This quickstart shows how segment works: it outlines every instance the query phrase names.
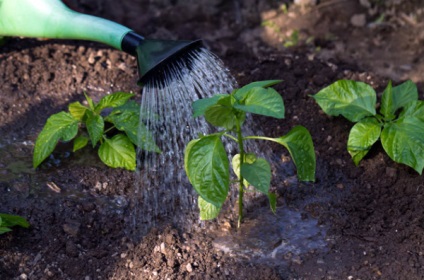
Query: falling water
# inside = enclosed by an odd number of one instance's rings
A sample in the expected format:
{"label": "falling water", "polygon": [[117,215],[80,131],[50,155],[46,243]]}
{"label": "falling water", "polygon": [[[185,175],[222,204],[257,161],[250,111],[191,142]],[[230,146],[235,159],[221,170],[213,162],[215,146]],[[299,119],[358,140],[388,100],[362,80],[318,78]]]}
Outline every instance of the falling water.
{"label": "falling water", "polygon": [[184,148],[190,140],[197,138],[199,134],[207,134],[211,132],[209,127],[203,118],[192,118],[192,102],[198,99],[209,97],[217,93],[230,93],[236,86],[236,81],[224,66],[221,60],[204,48],[200,48],[190,52],[185,58],[171,64],[160,80],[150,79],[143,89],[141,103],[141,125],[145,125],[153,135],[154,140],[162,153],[151,152],[144,150],[138,150],[138,181],[132,201],[133,229],[137,237],[161,221],[171,221],[183,227],[189,226],[197,217],[197,197],[185,174],[184,167]]}

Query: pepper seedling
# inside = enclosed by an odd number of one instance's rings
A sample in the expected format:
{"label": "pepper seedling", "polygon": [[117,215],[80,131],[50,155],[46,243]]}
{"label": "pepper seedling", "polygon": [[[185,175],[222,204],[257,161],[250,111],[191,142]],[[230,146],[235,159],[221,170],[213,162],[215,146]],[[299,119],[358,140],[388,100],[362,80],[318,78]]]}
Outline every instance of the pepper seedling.
{"label": "pepper seedling", "polygon": [[[117,168],[124,168],[128,170],[136,170],[136,154],[135,145],[144,150],[160,153],[160,149],[156,146],[153,136],[144,125],[140,121],[140,106],[134,101],[129,100],[134,94],[122,92],[117,92],[104,96],[97,104],[85,93],[85,97],[88,105],[86,106],[77,101],[69,105],[69,112],[60,112],[49,117],[44,127],[38,136],[35,145],[33,159],[33,165],[36,169],[54,150],[59,141],[73,141],[73,153],[85,147],[90,141],[93,148],[98,147],[98,155],[102,162],[110,167]],[[113,109],[105,115],[103,111],[109,108]],[[109,136],[109,132],[114,130],[119,131]]]}
{"label": "pepper seedling", "polygon": [[231,164],[234,172],[238,179],[238,228],[243,220],[243,194],[251,185],[256,190],[268,196],[272,212],[276,212],[276,195],[269,191],[272,176],[271,167],[268,161],[246,150],[245,141],[250,140],[266,140],[278,143],[288,149],[296,166],[299,179],[305,181],[314,181],[316,160],[312,138],[308,130],[302,126],[296,126],[284,136],[277,138],[273,138],[262,136],[243,136],[242,129],[247,113],[255,114],[280,119],[284,118],[285,112],[284,102],[280,94],[270,87],[282,81],[278,80],[254,82],[235,90],[230,94],[217,94],[210,98],[197,100],[193,104],[194,117],[204,116],[207,122],[222,129],[218,132],[202,136],[189,142],[185,150],[184,166],[187,175],[194,188],[199,195],[198,204],[200,211],[200,217],[203,221],[216,218],[228,196],[230,184],[230,163],[222,141],[223,136],[238,143],[238,153],[232,157]]}
{"label": "pepper seedling", "polygon": [[356,166],[365,157],[375,143],[380,139],[384,149],[392,160],[411,167],[421,174],[424,167],[424,102],[418,99],[418,91],[416,85],[409,80],[397,86],[393,87],[390,80],[382,95],[379,113],[376,112],[377,96],[375,90],[368,84],[361,82],[349,80],[339,80],[323,89],[316,94],[312,96],[325,113],[332,116],[337,116],[341,115],[355,124],[351,129],[348,138],[347,149]]}

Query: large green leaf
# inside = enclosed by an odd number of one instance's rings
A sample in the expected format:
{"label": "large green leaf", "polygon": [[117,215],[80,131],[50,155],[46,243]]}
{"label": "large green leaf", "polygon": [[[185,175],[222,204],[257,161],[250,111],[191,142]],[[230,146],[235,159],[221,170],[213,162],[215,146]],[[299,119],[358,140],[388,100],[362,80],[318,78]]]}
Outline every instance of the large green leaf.
{"label": "large green leaf", "polygon": [[77,135],[79,121],[70,114],[65,112],[60,112],[49,117],[44,127],[38,136],[35,145],[34,149],[33,162],[33,166],[36,167],[48,157],[53,151],[56,145],[59,140],[69,141]]}
{"label": "large green leaf", "polygon": [[253,163],[244,162],[241,166],[240,172],[243,177],[244,178],[259,191],[267,195],[269,191],[271,179],[271,168],[269,164],[265,159],[261,158],[257,158]]}
{"label": "large green leaf", "polygon": [[28,228],[30,225],[26,219],[20,216],[16,215],[6,214],[0,213],[0,217],[1,221],[0,225],[3,227],[7,227],[20,226],[26,228]]}
{"label": "large green leaf", "polygon": [[136,102],[132,100],[129,100],[124,104],[113,108],[112,112],[109,114],[112,115],[117,113],[121,113],[125,111],[130,111],[135,113],[139,115],[141,110],[140,105]]}
{"label": "large green leaf", "polygon": [[149,151],[160,153],[161,151],[155,142],[153,135],[147,128],[143,123],[140,123],[140,115],[139,110],[127,110],[121,106],[119,112],[114,110],[106,119],[108,121],[114,124],[117,129],[125,132],[133,144],[144,150]]}
{"label": "large green leaf", "polygon": [[258,81],[250,83],[234,91],[234,97],[238,99],[243,99],[244,95],[248,92],[253,88],[257,87],[266,88],[277,84],[282,82],[282,80],[266,80],[264,81]]}
{"label": "large green leaf", "polygon": [[206,110],[211,106],[216,104],[220,98],[221,99],[223,97],[230,96],[227,94],[217,94],[209,98],[205,98],[197,100],[192,104],[193,112],[193,117],[196,117],[204,115]]}
{"label": "large green leaf", "polygon": [[103,117],[98,114],[91,111],[87,111],[86,113],[87,117],[86,122],[86,127],[93,147],[95,147],[97,143],[101,138],[103,134],[104,130],[104,121]]}
{"label": "large green leaf", "polygon": [[[233,170],[237,177],[238,178],[240,179],[240,154],[236,154],[232,159],[232,166]],[[250,153],[246,153],[248,154],[245,154],[243,162],[252,163],[255,161],[256,161],[256,155]],[[250,186],[249,185],[249,183],[244,177],[243,184],[246,187]]]}
{"label": "large green leaf", "polygon": [[198,205],[200,212],[200,219],[203,220],[210,220],[215,218],[218,217],[219,214],[221,210],[221,205],[220,207],[216,207],[214,204],[210,203],[205,200],[200,196],[198,198]]}
{"label": "large green leaf", "polygon": [[225,149],[219,135],[211,135],[190,141],[185,150],[184,165],[186,173],[191,183],[196,191],[203,199],[217,207],[220,207],[224,202],[227,196],[229,189],[229,163]]}
{"label": "large green leaf", "polygon": [[70,104],[68,108],[70,113],[74,118],[80,120],[78,121],[82,121],[84,116],[86,112],[89,108],[88,108],[80,103],[81,102],[74,102]]}
{"label": "large green leaf", "polygon": [[399,119],[406,118],[416,118],[424,122],[424,101],[419,100],[414,102],[415,101],[410,102],[406,105],[405,105],[403,109],[399,115]]}
{"label": "large green leaf", "polygon": [[236,125],[237,120],[239,116],[236,111],[233,107],[231,103],[231,96],[227,94],[227,96],[219,99],[216,104],[208,107],[205,112],[205,117],[208,122],[213,125],[219,127],[223,127],[229,130],[233,129]]}
{"label": "large green leaf", "polygon": [[104,142],[99,146],[98,154],[101,160],[108,166],[114,168],[124,168],[128,170],[135,170],[136,166],[136,153],[133,144],[127,136],[123,134],[117,134],[110,139],[104,138]]}
{"label": "large green leaf", "polygon": [[418,91],[416,85],[411,81],[409,80],[397,86],[392,88],[391,80],[383,93],[380,112],[384,116],[386,120],[393,120],[395,117],[395,113],[396,111],[412,101],[418,101]]}
{"label": "large green leaf", "polygon": [[394,122],[386,124],[381,134],[381,141],[384,149],[393,161],[407,165],[415,169],[421,175],[424,165],[424,122],[418,118],[408,117],[404,117]]}
{"label": "large green leaf", "polygon": [[376,94],[373,88],[365,83],[348,80],[340,80],[323,89],[313,96],[312,96],[326,114],[333,116],[341,115],[353,122],[356,122],[367,116],[372,116],[376,114],[375,108],[376,104]]}
{"label": "large green leaf", "polygon": [[104,96],[95,107],[95,111],[98,113],[102,110],[106,108],[112,107],[116,107],[124,105],[129,99],[135,95],[135,94],[128,93],[124,92],[116,92],[109,95]]}
{"label": "large green leaf", "polygon": [[254,87],[244,94],[241,99],[237,100],[240,102],[235,103],[234,106],[236,109],[251,113],[272,117],[282,119],[280,118],[284,118],[285,111],[283,99],[278,92],[271,88]]}
{"label": "large green leaf", "polygon": [[354,162],[357,166],[362,159],[368,152],[371,148],[374,143],[379,139],[381,132],[382,125],[376,118],[370,117],[361,120],[353,126],[350,132],[348,140],[348,151]]}
{"label": "large green leaf", "polygon": [[315,181],[316,160],[313,142],[311,136],[309,132],[305,127],[301,126],[296,126],[291,130],[284,136],[277,138],[272,138],[260,136],[249,136],[244,138],[249,139],[259,139],[271,141],[276,142],[282,145],[287,148],[296,166],[299,180],[306,181]]}

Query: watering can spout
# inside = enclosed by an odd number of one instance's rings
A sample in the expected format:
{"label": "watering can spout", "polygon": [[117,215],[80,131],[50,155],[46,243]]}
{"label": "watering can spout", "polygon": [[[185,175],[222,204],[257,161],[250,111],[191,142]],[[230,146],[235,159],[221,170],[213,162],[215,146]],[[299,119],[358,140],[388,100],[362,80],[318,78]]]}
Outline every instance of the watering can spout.
{"label": "watering can spout", "polygon": [[137,57],[139,74],[140,76],[139,85],[143,85],[154,77],[158,80],[166,79],[166,73],[168,73],[170,65],[175,65],[179,61],[184,60],[187,62],[191,61],[186,56],[191,53],[191,50],[201,47],[202,43],[201,40],[196,40],[192,41],[182,40],[177,41],[172,40],[145,39],[134,32],[129,32],[122,41],[122,50]]}
{"label": "watering can spout", "polygon": [[98,17],[82,14],[71,10],[59,0],[0,0],[0,36],[44,37],[43,38],[84,40],[101,42],[117,49],[122,50],[136,57],[138,62],[138,69],[140,76],[139,84],[143,85],[154,75],[161,75],[166,64],[170,63],[174,63],[176,58],[184,57],[184,53],[193,49],[201,46],[201,40],[193,41],[149,40],[144,38],[128,28],[117,23]]}

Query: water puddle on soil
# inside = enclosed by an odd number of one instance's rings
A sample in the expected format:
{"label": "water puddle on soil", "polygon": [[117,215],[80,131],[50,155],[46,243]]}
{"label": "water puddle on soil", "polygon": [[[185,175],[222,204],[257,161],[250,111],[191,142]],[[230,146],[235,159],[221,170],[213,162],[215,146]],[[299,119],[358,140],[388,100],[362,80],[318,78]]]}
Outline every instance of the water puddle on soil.
{"label": "water puddle on soil", "polygon": [[301,261],[301,255],[309,252],[320,251],[325,251],[327,244],[326,237],[327,227],[323,225],[319,225],[316,219],[302,216],[300,212],[284,207],[280,207],[274,216],[269,209],[258,209],[254,217],[247,217],[238,232],[234,233],[229,233],[217,232],[214,241],[214,247],[230,255],[254,261],[272,263],[279,265],[283,265],[289,262],[297,262]]}
{"label": "water puddle on soil", "polygon": [[0,143],[0,182],[8,182],[18,178],[24,174],[35,174],[35,171],[32,167],[32,159],[29,155],[31,154],[33,143],[29,141],[22,141],[24,142],[12,143]]}

